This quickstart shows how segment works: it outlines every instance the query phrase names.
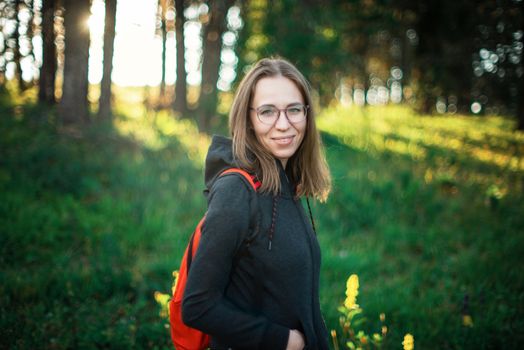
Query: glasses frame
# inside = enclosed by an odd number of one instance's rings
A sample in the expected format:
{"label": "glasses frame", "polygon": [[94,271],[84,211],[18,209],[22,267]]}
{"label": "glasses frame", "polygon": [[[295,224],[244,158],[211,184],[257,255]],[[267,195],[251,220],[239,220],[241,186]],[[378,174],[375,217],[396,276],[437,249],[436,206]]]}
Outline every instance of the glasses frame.
{"label": "glasses frame", "polygon": [[[264,105],[257,108],[249,107],[249,109],[255,111],[256,114],[258,119],[262,124],[267,125],[274,125],[279,119],[281,115],[281,111],[282,113],[283,111],[286,118],[290,124],[294,124],[299,123],[306,119],[307,119],[308,113],[308,109],[311,107],[308,105],[298,104],[294,104],[282,109],[280,109],[273,105]],[[263,107],[267,107],[269,106],[274,107],[278,112],[277,116],[274,122],[270,123],[264,122],[261,118],[259,113],[259,109]],[[298,121],[292,122],[287,114],[287,109],[293,107],[298,107],[296,106],[300,106],[303,108],[304,112],[304,117],[302,120]]]}

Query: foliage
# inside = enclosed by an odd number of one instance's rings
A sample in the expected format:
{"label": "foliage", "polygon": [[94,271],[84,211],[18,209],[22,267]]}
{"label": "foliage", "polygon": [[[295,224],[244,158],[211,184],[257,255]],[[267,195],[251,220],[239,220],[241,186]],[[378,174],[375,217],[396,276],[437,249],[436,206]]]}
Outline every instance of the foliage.
{"label": "foliage", "polygon": [[[519,128],[524,130],[524,90],[523,27],[524,8],[520,0],[480,1],[392,0],[326,0],[312,1],[278,0],[216,1],[187,1],[178,12],[186,14],[189,28],[202,27],[200,39],[181,40],[184,25],[179,25],[179,75],[177,94],[185,95],[184,42],[190,40],[196,50],[202,44],[202,51],[189,49],[188,66],[201,66],[203,87],[186,86],[197,93],[197,97],[188,99],[191,114],[198,119],[201,130],[216,130],[217,80],[221,89],[228,89],[230,79],[240,80],[247,68],[262,57],[280,55],[292,61],[311,83],[316,103],[325,107],[337,100],[348,101],[353,98],[359,104],[380,104],[390,101],[406,101],[426,115],[436,109],[439,113],[512,114],[520,119]],[[17,81],[20,92],[35,84],[37,77],[63,76],[63,82],[57,81],[57,95],[61,96],[64,122],[81,123],[86,120],[88,42],[84,28],[75,27],[88,13],[89,1],[72,1],[56,8],[54,21],[43,14],[49,2],[21,0],[0,2],[0,26],[3,32],[0,54],[0,91],[7,80]],[[165,94],[165,75],[166,41],[176,22],[172,1],[159,0],[152,3],[158,5],[159,13],[155,21],[149,21],[152,30],[162,31],[162,50],[156,53],[162,57],[161,91],[158,106],[166,106],[171,94]],[[52,52],[40,59],[31,39],[39,41],[44,33],[54,33],[57,40],[44,40],[43,52]],[[42,84],[40,97],[54,102],[53,83],[45,90]],[[118,47],[147,46],[148,42],[135,42],[135,35],[130,42],[124,42]],[[76,29],[80,30],[68,46],[63,44]],[[94,31],[93,44],[101,39]],[[124,25],[120,32],[134,30]],[[64,32],[64,25],[73,26]],[[96,9],[100,0],[92,3]],[[102,101],[108,101],[104,92]]]}
{"label": "foliage", "polygon": [[[394,88],[403,90],[398,96],[426,115],[437,109],[440,113],[471,113],[471,104],[477,102],[482,114],[498,113],[519,115],[517,108],[524,90],[519,84],[524,73],[522,19],[524,15],[522,4],[516,0],[469,2],[465,1],[405,0],[360,0],[342,1],[250,0],[243,4],[242,18],[246,21],[237,45],[239,73],[262,57],[274,55],[283,56],[295,64],[309,79],[323,106],[327,106],[336,97],[353,98],[355,92],[374,92],[383,87],[392,98]],[[368,94],[366,103],[375,104]]]}
{"label": "foliage", "polygon": [[289,60],[298,67],[301,72],[310,79],[313,87],[320,95],[325,103],[329,102],[339,83],[340,75],[348,66],[348,60],[353,64],[354,56],[350,48],[342,46],[343,36],[348,32],[341,32],[343,23],[352,22],[355,17],[352,12],[347,10],[347,6],[333,2],[304,2],[298,5],[296,0],[281,0],[275,1],[255,0],[246,2],[243,7],[243,17],[245,21],[245,26],[241,33],[237,47],[237,53],[239,57],[239,72],[243,71],[245,67],[264,57],[275,55],[281,56]]}

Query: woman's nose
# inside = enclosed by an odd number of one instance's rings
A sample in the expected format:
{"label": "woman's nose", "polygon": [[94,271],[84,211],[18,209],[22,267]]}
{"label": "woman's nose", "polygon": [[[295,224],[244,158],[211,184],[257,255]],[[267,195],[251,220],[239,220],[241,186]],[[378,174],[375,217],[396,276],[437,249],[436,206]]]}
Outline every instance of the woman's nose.
{"label": "woman's nose", "polygon": [[284,111],[281,111],[279,115],[275,124],[275,128],[279,130],[286,130],[290,127],[290,123]]}

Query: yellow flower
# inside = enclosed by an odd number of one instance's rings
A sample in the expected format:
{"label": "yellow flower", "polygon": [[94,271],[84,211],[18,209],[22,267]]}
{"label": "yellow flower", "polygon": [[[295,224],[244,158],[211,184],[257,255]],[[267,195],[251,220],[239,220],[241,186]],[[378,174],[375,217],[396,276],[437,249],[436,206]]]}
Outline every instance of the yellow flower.
{"label": "yellow flower", "polygon": [[471,316],[469,315],[463,315],[463,325],[469,327],[473,327],[473,321]]}
{"label": "yellow flower", "polygon": [[388,330],[387,326],[382,326],[381,332],[382,330],[382,335],[386,336],[384,335],[386,335]]}
{"label": "yellow flower", "polygon": [[414,339],[412,335],[408,333],[408,334],[405,335],[404,338],[403,342],[402,342],[404,350],[413,350],[414,348]]}
{"label": "yellow flower", "polygon": [[154,296],[154,297],[156,301],[161,307],[160,316],[163,318],[168,318],[169,316],[169,309],[168,304],[171,297],[170,295],[155,291]]}
{"label": "yellow flower", "polygon": [[155,291],[154,296],[154,297],[157,302],[158,303],[163,306],[167,304],[170,298],[170,295]]}
{"label": "yellow flower", "polygon": [[179,272],[180,271],[176,270],[172,272],[173,279],[174,278],[172,286],[172,293],[173,295],[176,288],[178,281]]}
{"label": "yellow flower", "polygon": [[386,313],[381,313],[380,316],[380,321],[383,322],[384,322],[386,317],[385,314]]}
{"label": "yellow flower", "polygon": [[344,304],[344,306],[348,309],[358,308],[358,305],[356,303],[356,298],[358,294],[359,282],[357,274],[353,274],[348,278],[346,286],[346,298]]}

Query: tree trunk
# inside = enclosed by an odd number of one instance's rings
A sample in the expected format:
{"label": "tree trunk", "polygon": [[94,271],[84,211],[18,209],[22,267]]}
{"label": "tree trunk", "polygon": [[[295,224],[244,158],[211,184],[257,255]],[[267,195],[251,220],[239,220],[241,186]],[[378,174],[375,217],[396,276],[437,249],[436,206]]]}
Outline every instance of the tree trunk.
{"label": "tree trunk", "polygon": [[42,65],[40,69],[39,88],[38,99],[40,103],[55,104],[55,76],[57,68],[54,25],[55,0],[43,0],[42,5],[42,39],[43,43],[42,52]]}
{"label": "tree trunk", "polygon": [[105,16],[104,39],[103,77],[101,83],[101,93],[99,101],[98,117],[102,119],[110,119],[112,115],[112,110],[111,106],[112,96],[111,86],[112,82],[111,77],[113,65],[112,64],[114,49],[115,28],[116,20],[117,0],[105,0]]}
{"label": "tree trunk", "polygon": [[[5,85],[6,81],[6,77],[5,75],[7,67],[7,63],[6,52],[8,51],[7,42],[9,39],[5,34],[2,37],[2,44],[0,47],[0,63],[0,94],[7,93]],[[11,12],[16,15],[16,11],[11,11],[7,10],[13,5],[8,3],[4,3],[0,5],[0,16],[5,17],[4,21],[0,21],[0,32],[4,33],[4,29],[6,24],[6,20],[11,20],[5,15]]]}
{"label": "tree trunk", "polygon": [[204,132],[208,132],[211,119],[214,117],[218,100],[217,87],[218,76],[220,64],[220,57],[222,46],[222,37],[227,25],[227,19],[226,17],[228,10],[234,2],[233,0],[208,1],[209,9],[209,20],[204,30],[203,45],[202,79],[199,99],[198,118],[198,125],[200,130]]}
{"label": "tree trunk", "polygon": [[[519,80],[519,86],[517,112],[518,123],[517,124],[517,129],[524,132],[524,76],[521,76]],[[520,3],[518,8],[522,17],[524,14],[524,4]],[[520,65],[522,70],[524,71],[524,60],[521,54],[521,60]],[[521,30],[524,30],[524,22],[520,21],[520,26]]]}
{"label": "tree trunk", "polygon": [[[524,77],[521,76],[519,80],[518,87],[518,92],[517,113],[517,130],[524,131]],[[521,61],[521,66],[524,71],[524,63],[522,62]]]}
{"label": "tree trunk", "polygon": [[[6,78],[5,76],[7,63],[5,57],[5,53],[7,52],[8,40],[8,39],[4,34],[2,37],[2,46],[0,49],[0,57],[4,58],[5,59],[0,60],[0,93],[5,92],[5,82]],[[4,28],[4,24],[0,21],[0,32],[3,32]]]}
{"label": "tree trunk", "polygon": [[64,0],[64,5],[65,13],[64,17],[65,37],[65,56],[62,93],[62,98],[60,104],[60,116],[64,124],[80,124],[89,121],[88,110],[88,65],[90,40],[89,31],[86,22],[89,16],[90,8],[90,0]]}
{"label": "tree trunk", "polygon": [[21,64],[22,56],[20,50],[20,32],[19,34],[20,26],[20,20],[18,15],[20,12],[21,0],[15,0],[14,4],[15,12],[15,28],[13,33],[14,47],[13,54],[13,58],[15,65],[15,76],[17,80],[19,92],[23,92],[26,88],[25,84],[22,77],[22,69]]}
{"label": "tree trunk", "polygon": [[29,49],[28,57],[29,55],[32,59],[34,63],[35,61],[34,48],[33,44],[34,30],[33,24],[34,20],[34,0],[29,0],[25,2],[28,8],[30,17],[29,18],[27,24],[27,31],[26,33]]}
{"label": "tree trunk", "polygon": [[183,116],[187,111],[187,85],[186,80],[185,57],[184,32],[185,17],[184,16],[184,0],[175,0],[175,5],[176,17],[175,21],[176,41],[176,59],[177,69],[176,73],[175,98],[173,105],[173,109],[178,112]]}
{"label": "tree trunk", "polygon": [[167,34],[166,17],[167,5],[166,0],[159,0],[160,21],[161,25],[162,49],[161,76],[159,99],[160,106],[161,104],[162,106],[165,98],[165,88],[166,82],[165,84],[166,66],[166,46]]}
{"label": "tree trunk", "polygon": [[518,120],[517,129],[523,131],[524,131],[524,78],[521,78],[520,81],[519,95],[520,95],[518,103],[517,112],[517,116]]}

